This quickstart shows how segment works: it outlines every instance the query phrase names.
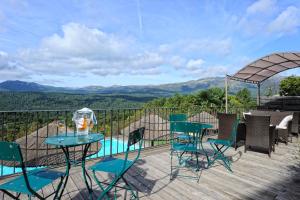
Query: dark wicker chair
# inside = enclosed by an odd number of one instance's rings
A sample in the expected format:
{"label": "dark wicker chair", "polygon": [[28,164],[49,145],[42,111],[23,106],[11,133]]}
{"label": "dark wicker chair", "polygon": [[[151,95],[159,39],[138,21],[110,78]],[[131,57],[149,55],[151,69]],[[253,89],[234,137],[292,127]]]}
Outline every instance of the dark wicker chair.
{"label": "dark wicker chair", "polygon": [[289,141],[289,136],[291,132],[292,125],[292,121],[289,121],[286,129],[282,128],[280,128],[276,127],[275,132],[275,138],[277,145],[279,141],[282,142],[283,142],[287,145]]}
{"label": "dark wicker chair", "polygon": [[[219,126],[218,140],[219,139],[229,139],[232,128],[234,123],[237,118],[237,114],[230,114],[222,113],[218,113],[217,115]],[[246,127],[245,123],[242,122],[241,124],[240,122],[237,128],[237,132],[234,145],[235,150],[240,146],[245,143],[246,137]]]}
{"label": "dark wicker chair", "polygon": [[237,116],[238,115],[234,114],[218,113],[217,116],[219,125],[218,138],[219,139],[229,139],[232,131],[232,126],[237,118]]}
{"label": "dark wicker chair", "polygon": [[[293,114],[293,112],[287,111],[273,111],[255,110],[250,110],[251,114],[258,116],[270,116],[270,124],[275,126],[275,127],[280,124],[281,121],[287,116]],[[274,143],[275,141],[278,145],[278,142],[283,142],[287,144],[289,136],[291,132],[291,123],[289,123],[287,129],[276,128],[274,136]]]}
{"label": "dark wicker chair", "polygon": [[261,116],[268,116],[272,117],[270,119],[270,124],[274,125],[276,125],[274,126],[279,125],[279,124],[282,120],[282,119],[288,115],[294,114],[292,113],[294,112],[286,111],[273,111],[257,110],[250,110],[250,112],[252,115]]}
{"label": "dark wicker chair", "polygon": [[[222,113],[218,113],[217,115],[219,126],[218,139],[228,139],[230,138],[230,134],[232,131],[233,125],[235,122],[237,118],[237,114],[230,114]],[[240,123],[238,126],[237,130],[237,134],[236,136],[234,146],[236,150],[240,145],[242,143],[244,144],[246,132],[245,124],[244,123]]]}
{"label": "dark wicker chair", "polygon": [[297,136],[298,136],[300,127],[300,112],[294,112],[293,114],[293,118],[291,128],[291,133],[296,135]]}
{"label": "dark wicker chair", "polygon": [[245,150],[245,154],[248,149],[251,150],[255,150],[260,152],[264,152],[268,153],[269,157],[271,156],[271,151],[273,150],[274,152],[274,132],[275,126],[270,126],[270,116],[245,115],[246,125],[246,133]]}
{"label": "dark wicker chair", "polygon": [[235,146],[235,150],[237,150],[237,148],[245,144],[246,136],[246,126],[245,122],[242,122],[238,124],[237,131]]}

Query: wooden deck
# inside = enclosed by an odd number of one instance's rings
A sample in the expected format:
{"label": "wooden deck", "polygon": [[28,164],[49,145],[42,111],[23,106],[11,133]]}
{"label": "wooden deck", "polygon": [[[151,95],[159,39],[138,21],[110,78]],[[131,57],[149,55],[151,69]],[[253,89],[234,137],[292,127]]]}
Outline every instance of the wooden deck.
{"label": "wooden deck", "polygon": [[[170,168],[169,148],[167,146],[143,151],[141,158],[137,164],[130,170],[126,176],[129,181],[138,188],[140,199],[163,199],[167,200],[172,199],[176,199],[180,200],[187,199],[260,199],[300,199],[300,150],[298,138],[293,138],[293,143],[286,144],[279,144],[270,159],[267,154],[248,151],[245,155],[243,146],[237,150],[231,149],[227,152],[227,156],[232,156],[233,162],[232,166],[233,174],[226,170],[222,165],[217,163],[212,167],[208,169],[204,169],[199,172],[200,177],[199,181],[177,176],[171,182],[169,178]],[[88,199],[87,192],[81,174],[80,168],[77,167],[72,169],[70,178],[66,189],[62,199]],[[177,174],[186,175],[193,175],[193,172],[180,170]],[[94,198],[101,192],[94,182],[93,188],[95,192]],[[45,194],[54,189],[50,186],[44,190]],[[119,198],[123,200],[124,192],[119,192]],[[1,193],[0,199],[10,199]],[[104,178],[110,178],[104,174],[99,174]],[[93,164],[94,160],[87,164],[89,165]],[[27,199],[25,196],[20,199]]]}

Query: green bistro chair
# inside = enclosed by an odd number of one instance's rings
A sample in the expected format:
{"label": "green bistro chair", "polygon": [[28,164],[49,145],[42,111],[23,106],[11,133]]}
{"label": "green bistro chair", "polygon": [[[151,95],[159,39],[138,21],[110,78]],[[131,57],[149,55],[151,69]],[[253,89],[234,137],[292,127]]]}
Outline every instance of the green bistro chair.
{"label": "green bistro chair", "polygon": [[[170,114],[169,116],[169,120],[171,124],[174,122],[187,122],[188,120],[187,115],[182,113],[178,114]],[[180,132],[178,131],[175,138],[178,140],[189,140],[191,139],[189,135],[184,132]]]}
{"label": "green bistro chair", "polygon": [[[90,167],[90,171],[91,169],[93,171],[93,175],[96,182],[103,191],[99,197],[97,198],[100,199],[106,198],[109,199],[108,194],[108,192],[114,188],[115,188],[115,192],[114,197],[116,200],[116,194],[117,190],[116,189],[117,185],[120,180],[123,180],[125,184],[125,187],[123,187],[117,186],[120,188],[128,190],[131,192],[131,199],[138,199],[138,194],[134,192],[133,188],[124,177],[125,173],[130,169],[139,158],[142,147],[143,140],[145,128],[143,127],[129,133],[128,143],[127,145],[127,149],[125,153],[125,159],[121,159],[110,157],[101,161]],[[100,182],[96,175],[96,172],[103,172],[115,174],[113,179],[110,183]],[[134,160],[128,160],[128,154],[130,150],[130,146],[131,147],[137,144],[137,142],[139,146],[137,155]],[[105,189],[102,185],[104,184],[108,185]]]}
{"label": "green bistro chair", "polygon": [[169,116],[169,120],[172,122],[177,122],[181,121],[182,122],[186,122],[187,120],[187,115],[185,114],[170,114]]}
{"label": "green bistro chair", "polygon": [[[55,193],[54,199],[60,199],[58,193],[60,190],[64,176],[64,173],[44,168],[42,169],[38,169],[27,172],[25,166],[19,144],[11,142],[0,141],[0,160],[19,163],[21,166],[23,175],[21,175],[6,182],[0,185],[0,190],[4,193],[10,197],[14,199],[20,199],[20,195],[23,194],[27,195],[29,199],[32,197],[36,197],[39,199],[45,199],[49,197]],[[60,182],[54,192],[45,197],[37,192],[42,189],[46,186],[53,182],[60,177]],[[12,194],[16,192],[16,195]]]}
{"label": "green bistro chair", "polygon": [[[196,171],[200,170],[199,169],[198,148],[198,146],[200,142],[200,135],[202,131],[202,124],[198,123],[184,122],[172,122],[170,125],[170,141],[171,147],[170,151],[171,163],[171,170],[170,179],[173,179],[173,170],[175,169],[179,169],[183,167],[187,167],[187,162],[193,159],[193,156],[197,157],[196,158]],[[175,134],[179,132],[181,132],[187,134],[190,139],[185,142],[177,140],[177,138]],[[174,166],[173,165],[173,158],[174,154],[177,157],[178,161],[178,165]]]}
{"label": "green bistro chair", "polygon": [[208,138],[207,142],[210,144],[214,152],[212,158],[208,160],[208,167],[212,166],[216,160],[220,160],[223,161],[224,165],[228,170],[232,172],[231,166],[231,162],[233,162],[227,157],[226,157],[224,153],[230,148],[228,147],[232,147],[235,143],[236,136],[238,124],[239,124],[239,120],[237,119],[233,122],[231,131],[229,137],[226,139],[216,139]]}

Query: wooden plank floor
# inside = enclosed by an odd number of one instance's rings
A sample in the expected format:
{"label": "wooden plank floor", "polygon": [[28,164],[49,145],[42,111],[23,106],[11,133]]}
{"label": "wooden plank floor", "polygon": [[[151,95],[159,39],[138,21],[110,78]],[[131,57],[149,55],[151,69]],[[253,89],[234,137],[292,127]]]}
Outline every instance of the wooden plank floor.
{"label": "wooden plank floor", "polygon": [[[232,157],[233,161],[232,168],[234,172],[230,173],[220,163],[216,163],[212,168],[200,170],[197,175],[199,175],[199,181],[182,177],[179,175],[196,175],[193,171],[179,170],[175,175],[174,179],[170,181],[170,164],[169,147],[162,147],[143,151],[141,158],[138,162],[128,173],[125,178],[138,188],[140,199],[150,199],[154,200],[159,199],[176,199],[180,200],[187,199],[260,199],[300,199],[300,150],[298,138],[293,138],[293,143],[286,144],[279,144],[270,159],[267,154],[248,151],[245,154],[243,146],[236,151],[230,149],[226,154]],[[70,178],[62,199],[74,199],[79,200],[88,198],[87,194],[81,174],[81,168],[77,167],[72,169]],[[93,183],[94,195],[95,199],[101,192],[95,183]],[[99,177],[106,179],[112,178],[108,175],[100,173]],[[51,185],[44,190],[45,194],[53,190]],[[126,194],[121,190],[118,194],[121,200]],[[0,199],[9,199],[9,198],[0,193]],[[92,165],[94,161],[87,164]],[[27,199],[25,196],[20,199]]]}

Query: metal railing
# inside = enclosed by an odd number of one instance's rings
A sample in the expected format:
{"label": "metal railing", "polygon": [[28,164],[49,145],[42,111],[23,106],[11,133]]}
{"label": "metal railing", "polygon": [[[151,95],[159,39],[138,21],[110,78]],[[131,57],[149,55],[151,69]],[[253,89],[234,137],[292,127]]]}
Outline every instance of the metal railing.
{"label": "metal railing", "polygon": [[[37,110],[35,111],[0,111],[0,140],[5,141],[14,141],[20,144],[25,163],[29,167],[36,167],[51,166],[55,167],[64,164],[64,159],[63,154],[59,148],[47,145],[43,142],[47,137],[59,134],[59,129],[56,123],[59,120],[64,120],[66,124],[65,128],[65,132],[75,133],[75,125],[72,121],[72,117],[74,110]],[[91,147],[90,152],[91,158],[98,158],[104,156],[109,156],[121,153],[125,151],[127,146],[127,137],[128,133],[139,127],[145,127],[145,141],[142,148],[151,148],[169,143],[169,123],[168,118],[171,113],[175,113],[182,112],[177,108],[134,108],[130,109],[94,109],[98,122],[91,131],[94,132],[103,132],[105,136],[101,143],[96,143]],[[207,110],[192,107],[188,112],[189,120],[192,121],[212,124],[214,128],[210,131],[216,132],[218,125],[216,117],[217,110]],[[0,176],[19,172],[18,164],[14,163],[8,163],[1,160],[0,167]],[[78,152],[81,152],[80,149],[74,147],[72,157],[74,163],[78,162]]]}

